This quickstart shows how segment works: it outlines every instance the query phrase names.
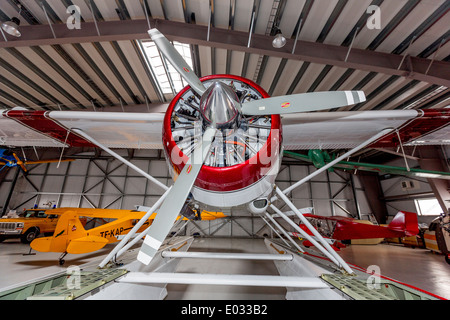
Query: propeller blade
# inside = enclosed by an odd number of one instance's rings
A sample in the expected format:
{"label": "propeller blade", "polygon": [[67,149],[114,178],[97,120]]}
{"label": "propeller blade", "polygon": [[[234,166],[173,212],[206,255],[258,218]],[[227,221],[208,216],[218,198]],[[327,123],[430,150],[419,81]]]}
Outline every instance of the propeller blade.
{"label": "propeller blade", "polygon": [[209,128],[204,132],[202,140],[193,151],[193,154],[184,167],[157,213],[157,214],[147,234],[138,254],[137,259],[144,264],[148,265],[156,253],[173,226],[174,222],[180,213],[181,210],[201,169],[210,149],[212,141],[217,129]]}
{"label": "propeller blade", "polygon": [[13,162],[5,158],[0,158],[0,159],[4,161],[0,161],[0,165],[2,165],[10,167],[13,165]]}
{"label": "propeller blade", "polygon": [[165,58],[170,61],[173,66],[187,82],[195,92],[201,96],[206,90],[202,83],[183,58],[175,48],[161,32],[155,28],[148,30],[149,35]]}
{"label": "propeller blade", "polygon": [[242,105],[242,113],[246,115],[260,115],[283,114],[303,112],[315,111],[341,107],[358,103],[365,101],[366,99],[363,91],[327,91],[323,92],[312,92],[269,98],[247,102]]}
{"label": "propeller blade", "polygon": [[22,169],[25,172],[27,172],[27,170],[25,166],[24,165],[23,161],[14,153],[13,154],[14,158],[16,159],[17,163]]}
{"label": "propeller blade", "polygon": [[14,158],[15,158],[17,162],[21,161],[19,157],[14,153],[12,154]]}

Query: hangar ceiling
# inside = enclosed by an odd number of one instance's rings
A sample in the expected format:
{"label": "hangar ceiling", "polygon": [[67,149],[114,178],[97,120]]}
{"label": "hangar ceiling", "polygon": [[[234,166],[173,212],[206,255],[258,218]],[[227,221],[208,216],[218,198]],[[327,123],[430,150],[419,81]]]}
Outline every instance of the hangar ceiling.
{"label": "hangar ceiling", "polygon": [[[0,5],[0,20],[4,22],[14,17],[20,17],[22,38],[15,38],[6,34],[0,35],[0,106],[8,109],[18,106],[36,110],[67,110],[120,108],[127,111],[136,105],[147,106],[149,111],[158,111],[152,107],[170,101],[176,90],[164,91],[143,50],[149,38],[145,35],[148,25],[161,27],[170,40],[185,39],[189,46],[194,70],[201,76],[223,73],[239,75],[255,81],[272,96],[304,92],[332,90],[363,90],[368,98],[366,102],[347,107],[341,110],[442,108],[450,104],[449,75],[450,44],[449,40],[450,2],[443,0],[248,0],[115,0],[5,0]],[[81,14],[81,30],[69,30],[65,24],[70,15],[66,8],[72,5],[78,6]],[[275,49],[269,45],[277,26],[289,41],[285,48]],[[371,4],[379,7],[380,28],[369,29],[366,24],[369,18],[374,19],[373,12],[366,11]],[[127,27],[143,29],[134,31],[142,36],[136,40],[124,34]],[[95,26],[96,35],[85,37]],[[212,39],[206,39],[208,28]],[[290,53],[295,41],[295,54]],[[80,37],[71,37],[70,31]]]}

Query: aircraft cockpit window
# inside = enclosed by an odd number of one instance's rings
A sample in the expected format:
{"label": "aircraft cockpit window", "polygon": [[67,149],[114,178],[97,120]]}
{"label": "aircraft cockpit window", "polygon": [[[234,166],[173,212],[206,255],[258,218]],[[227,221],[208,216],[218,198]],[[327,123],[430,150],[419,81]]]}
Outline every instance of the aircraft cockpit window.
{"label": "aircraft cockpit window", "polygon": [[[143,52],[145,53],[152,71],[159,85],[163,94],[169,97],[173,94],[174,95],[185,87],[187,83],[170,63],[166,63],[162,58],[158,49],[153,41],[141,41]],[[185,44],[175,41],[173,43],[175,48],[185,61],[192,69],[193,66],[189,44]]]}

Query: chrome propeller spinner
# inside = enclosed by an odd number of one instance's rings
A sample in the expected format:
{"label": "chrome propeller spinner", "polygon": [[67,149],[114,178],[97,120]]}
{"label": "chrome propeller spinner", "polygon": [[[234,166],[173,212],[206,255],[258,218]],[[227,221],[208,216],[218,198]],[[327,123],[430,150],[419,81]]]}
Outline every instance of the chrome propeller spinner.
{"label": "chrome propeller spinner", "polygon": [[202,96],[200,102],[200,110],[204,128],[211,127],[222,130],[225,129],[237,129],[242,118],[241,104],[235,91],[231,87],[220,81],[214,81],[209,87]]}

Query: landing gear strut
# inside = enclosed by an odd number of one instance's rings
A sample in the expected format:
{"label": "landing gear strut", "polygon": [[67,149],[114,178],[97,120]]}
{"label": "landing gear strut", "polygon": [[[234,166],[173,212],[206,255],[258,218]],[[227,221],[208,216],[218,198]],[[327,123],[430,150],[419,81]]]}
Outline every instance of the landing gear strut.
{"label": "landing gear strut", "polygon": [[67,255],[67,252],[64,252],[59,258],[59,264],[60,266],[64,265],[65,261],[63,258]]}

